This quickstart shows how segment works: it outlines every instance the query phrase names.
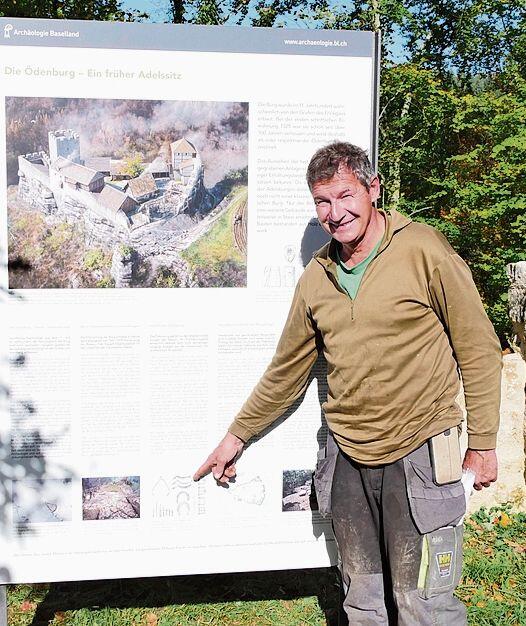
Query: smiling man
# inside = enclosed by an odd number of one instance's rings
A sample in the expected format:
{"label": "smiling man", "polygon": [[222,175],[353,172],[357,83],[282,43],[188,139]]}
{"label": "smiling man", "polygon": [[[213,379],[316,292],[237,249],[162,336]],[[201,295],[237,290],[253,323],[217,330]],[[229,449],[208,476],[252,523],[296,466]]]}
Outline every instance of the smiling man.
{"label": "smiling man", "polygon": [[400,626],[466,625],[465,607],[453,596],[462,565],[462,525],[458,525],[465,511],[464,491],[460,479],[459,425],[463,416],[456,400],[462,375],[467,411],[468,448],[462,466],[475,472],[475,489],[489,486],[497,478],[496,439],[499,419],[501,347],[486,314],[468,268],[439,232],[393,211],[387,214],[374,208],[381,188],[364,151],[352,144],[337,142],[320,149],[312,158],[306,174],[320,224],[331,236],[331,241],[316,253],[298,282],[285,328],[271,363],[224,438],[196,473],[195,480],[211,471],[218,482],[227,482],[235,476],[235,461],[247,441],[277,419],[305,390],[310,370],[321,348],[328,364],[328,397],[323,406],[330,434],[326,452],[321,454],[315,477],[320,512],[331,512],[339,551],[344,613],[352,626],[396,623]]}

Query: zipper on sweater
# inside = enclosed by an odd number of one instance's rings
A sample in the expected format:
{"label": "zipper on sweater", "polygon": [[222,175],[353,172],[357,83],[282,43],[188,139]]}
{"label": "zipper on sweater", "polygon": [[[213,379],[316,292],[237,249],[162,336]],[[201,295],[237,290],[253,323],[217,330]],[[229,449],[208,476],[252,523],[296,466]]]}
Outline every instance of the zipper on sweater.
{"label": "zipper on sweater", "polygon": [[[370,270],[370,268],[376,261],[379,257],[390,245],[394,235],[398,230],[393,230],[390,237],[383,243],[375,256],[368,265],[364,273],[356,295],[353,300],[348,293],[341,287],[335,274],[335,272],[331,271],[328,266],[320,262],[320,264],[324,267],[325,271],[336,288],[339,291],[347,296],[351,305],[351,319],[353,322],[355,318],[354,313],[354,305],[359,294],[363,288],[363,284]],[[389,228],[389,224],[386,217],[386,228]],[[330,259],[333,265],[334,261]],[[327,255],[327,260],[330,258]]]}
{"label": "zipper on sweater", "polygon": [[[358,290],[353,302],[351,298],[351,300],[354,304],[356,301],[358,296],[362,290],[363,289],[363,285],[372,265],[376,262],[383,250],[379,250],[376,255],[370,262],[367,266],[361,280]],[[354,321],[354,314],[352,318]]]}
{"label": "zipper on sweater", "polygon": [[371,261],[366,268],[359,285],[358,290],[356,294],[355,299],[356,300],[359,294],[363,287],[364,282],[372,264],[373,264],[378,256],[377,254]]}
{"label": "zipper on sweater", "polygon": [[324,268],[326,273],[333,284],[340,293],[342,293],[349,299],[351,312],[351,321],[354,321],[355,317],[354,313],[355,303],[358,296],[363,288],[363,285],[372,265],[374,264],[387,247],[387,246],[380,248],[375,257],[371,260],[366,269],[364,273],[358,289],[358,291],[354,299],[342,288],[334,272],[327,267]]}
{"label": "zipper on sweater", "polygon": [[343,294],[347,297],[350,303],[351,315],[351,321],[355,320],[354,319],[354,301],[347,292],[347,291],[342,288],[336,276],[329,270],[326,267],[325,270],[329,278],[338,291]]}
{"label": "zipper on sweater", "polygon": [[380,250],[376,255],[370,262],[366,268],[354,299],[349,296],[349,294],[339,287],[339,284],[336,278],[336,281],[340,290],[344,292],[348,297],[350,301],[351,309],[351,321],[354,321],[355,318],[354,313],[354,309],[356,301],[360,293],[363,289],[363,285],[372,265],[374,264],[382,252],[384,250]]}
{"label": "zipper on sweater", "polygon": [[[358,290],[354,299],[354,304],[359,294],[362,289],[363,285],[371,267],[385,250],[388,248],[396,231],[391,234],[391,237],[382,244],[374,257],[370,262],[366,268],[359,286]],[[388,222],[386,217],[386,230],[388,227]],[[354,314],[352,318],[354,321]]]}

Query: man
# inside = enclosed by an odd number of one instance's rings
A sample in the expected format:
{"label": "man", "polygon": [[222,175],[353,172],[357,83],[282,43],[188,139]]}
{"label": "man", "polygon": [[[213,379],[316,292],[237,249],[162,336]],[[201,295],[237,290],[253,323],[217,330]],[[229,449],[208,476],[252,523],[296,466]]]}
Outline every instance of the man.
{"label": "man", "polygon": [[217,481],[226,483],[236,475],[234,462],[245,442],[275,420],[303,393],[320,344],[328,364],[328,397],[323,406],[336,453],[319,462],[317,484],[329,486],[318,497],[324,503],[330,499],[344,590],[343,608],[351,625],[388,624],[390,617],[401,626],[447,625],[460,626],[466,623],[465,607],[452,595],[461,571],[461,519],[466,509],[461,481],[438,485],[431,462],[429,440],[440,433],[453,438],[461,421],[461,412],[455,401],[462,375],[467,408],[468,448],[462,466],[475,472],[475,489],[489,486],[497,478],[496,439],[499,417],[501,356],[500,345],[485,312],[467,266],[437,230],[393,212],[389,215],[374,208],[381,188],[364,151],[349,143],[336,142],[319,150],[308,165],[307,178],[320,224],[332,240],[315,255],[298,282],[289,315],[272,362],[222,440],[195,475],[196,480],[211,470]]}

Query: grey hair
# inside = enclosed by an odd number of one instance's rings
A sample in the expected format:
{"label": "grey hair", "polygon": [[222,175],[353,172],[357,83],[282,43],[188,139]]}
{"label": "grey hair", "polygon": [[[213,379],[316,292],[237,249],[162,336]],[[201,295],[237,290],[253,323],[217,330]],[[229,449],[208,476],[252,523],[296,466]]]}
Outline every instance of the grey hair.
{"label": "grey hair", "polygon": [[308,185],[311,192],[314,185],[319,182],[329,180],[343,167],[350,169],[362,185],[369,191],[371,181],[376,175],[365,151],[357,146],[350,143],[337,141],[318,149],[311,159],[308,166],[306,176]]}

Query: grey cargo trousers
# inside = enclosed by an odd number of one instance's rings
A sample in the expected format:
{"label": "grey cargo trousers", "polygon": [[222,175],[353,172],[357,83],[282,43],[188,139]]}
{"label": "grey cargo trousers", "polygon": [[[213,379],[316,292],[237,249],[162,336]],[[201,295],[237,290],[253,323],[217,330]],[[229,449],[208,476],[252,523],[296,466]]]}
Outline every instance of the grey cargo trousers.
{"label": "grey cargo trousers", "polygon": [[433,483],[429,451],[426,443],[403,459],[390,464],[374,467],[360,465],[339,451],[336,458],[330,496],[334,531],[339,551],[339,562],[343,591],[343,609],[339,624],[354,626],[393,625],[404,626],[466,626],[466,608],[452,594],[460,579],[462,563],[462,526],[455,526],[465,512],[465,497],[461,482],[439,487]]}

